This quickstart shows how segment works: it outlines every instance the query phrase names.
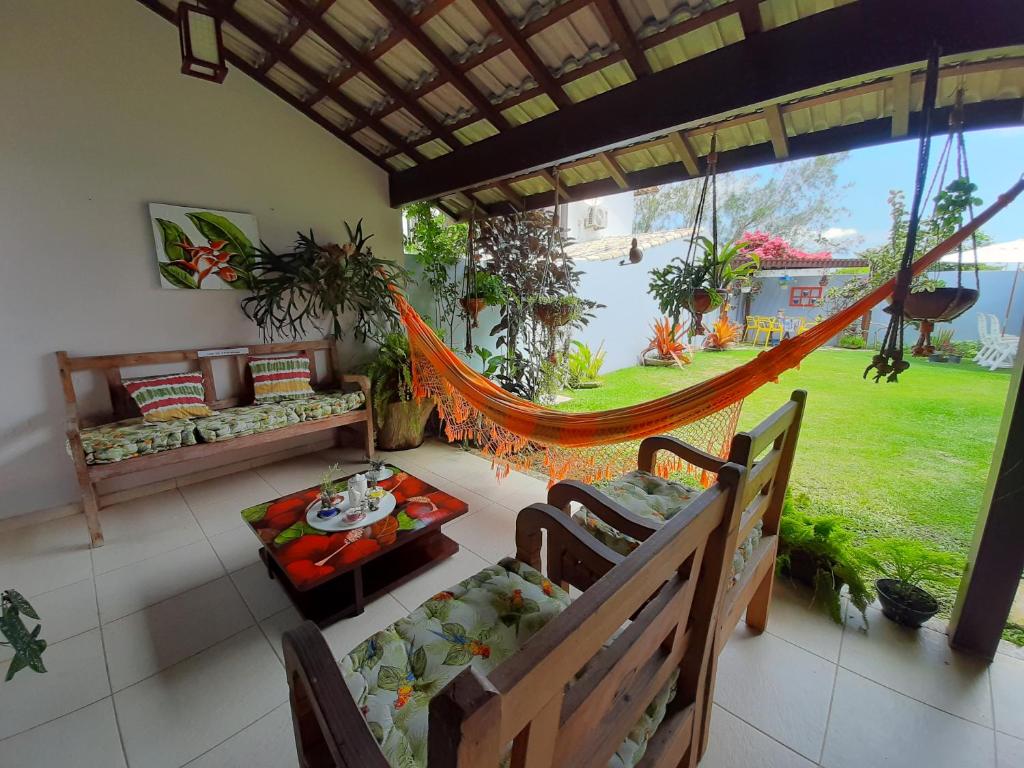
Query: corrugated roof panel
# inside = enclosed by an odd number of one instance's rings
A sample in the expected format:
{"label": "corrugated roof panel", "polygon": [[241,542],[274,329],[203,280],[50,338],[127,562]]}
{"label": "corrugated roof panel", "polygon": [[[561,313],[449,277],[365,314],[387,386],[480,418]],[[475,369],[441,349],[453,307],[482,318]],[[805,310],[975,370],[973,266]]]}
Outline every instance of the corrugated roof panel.
{"label": "corrugated roof panel", "polygon": [[732,0],[678,0],[674,3],[663,0],[618,0],[630,26],[640,38],[648,37],[676,24],[699,15]]}
{"label": "corrugated roof panel", "polygon": [[280,34],[286,34],[292,27],[291,17],[275,3],[266,2],[266,0],[238,0],[233,5],[233,9],[254,23],[275,38]]}
{"label": "corrugated roof panel", "polygon": [[406,90],[416,90],[421,84],[433,80],[436,76],[436,71],[430,63],[417,47],[407,40],[403,40],[380,57],[376,62],[377,66],[387,73]]}
{"label": "corrugated roof panel", "polygon": [[446,196],[440,199],[448,208],[460,213],[469,210],[472,204],[470,200],[464,195],[460,193]]}
{"label": "corrugated roof panel", "polygon": [[419,100],[441,121],[455,122],[465,117],[473,115],[476,110],[459,90],[450,83],[445,83],[426,94]]}
{"label": "corrugated roof panel", "polygon": [[994,68],[988,71],[970,73],[961,77],[954,74],[940,79],[937,102],[941,107],[954,103],[956,90],[962,82],[965,90],[964,99],[965,103],[984,101],[1021,98],[1024,93],[1024,65],[1012,68]]}
{"label": "corrugated roof panel", "polygon": [[[759,118],[733,125],[723,124],[717,128],[717,151],[727,151],[741,147],[749,146],[770,141],[767,125],[763,119]],[[713,132],[702,132],[695,134],[689,134],[687,138],[693,151],[699,156],[705,156],[709,153]]]}
{"label": "corrugated roof panel", "polygon": [[411,115],[408,111],[403,108],[395,111],[382,118],[382,122],[397,133],[402,136],[408,141],[414,142],[426,137],[429,133],[422,123]]}
{"label": "corrugated roof panel", "polygon": [[485,119],[482,119],[455,131],[454,134],[464,145],[472,144],[495,135],[499,132],[495,126]]}
{"label": "corrugated roof panel", "polygon": [[513,126],[517,126],[551,113],[557,111],[557,107],[546,93],[542,93],[537,96],[501,112]]}
{"label": "corrugated roof panel", "polygon": [[635,77],[626,61],[619,61],[565,85],[564,89],[573,102],[579,102],[634,81]]}
{"label": "corrugated roof panel", "polygon": [[603,164],[599,161],[593,161],[560,171],[560,178],[565,185],[574,186],[583,183],[599,180],[610,177]]}
{"label": "corrugated roof panel", "polygon": [[615,153],[615,159],[625,172],[632,172],[649,168],[677,162],[678,160],[667,143],[649,143],[632,149],[628,149]]}
{"label": "corrugated roof panel", "polygon": [[393,149],[392,145],[371,128],[364,128],[352,134],[352,138],[365,147],[374,155],[380,155]]}
{"label": "corrugated roof panel", "polygon": [[542,61],[557,78],[594,61],[604,58],[617,49],[617,45],[613,43],[606,27],[595,9],[588,5],[530,38],[528,42]]}
{"label": "corrugated roof panel", "polygon": [[660,71],[711,52],[744,39],[742,25],[738,15],[734,14],[699,28],[677,38],[665,42],[645,51],[646,57],[653,71]]}
{"label": "corrugated roof panel", "polygon": [[496,203],[507,202],[507,200],[501,192],[494,188],[485,188],[472,193],[475,198],[485,205],[490,205]]}
{"label": "corrugated roof panel", "polygon": [[450,152],[451,148],[446,143],[439,139],[435,139],[415,147],[421,155],[427,159],[434,159]]}
{"label": "corrugated roof panel", "polygon": [[340,87],[340,91],[361,105],[368,108],[371,113],[379,111],[392,102],[391,98],[382,91],[363,74],[359,74],[344,82]]}
{"label": "corrugated roof panel", "polygon": [[550,191],[553,188],[542,178],[536,176],[508,183],[509,186],[516,192],[525,197],[531,195]]}
{"label": "corrugated roof panel", "polygon": [[335,102],[326,98],[322,98],[314,105],[313,109],[332,123],[345,131],[355,123],[355,118],[346,110],[341,107]]}
{"label": "corrugated roof panel", "polygon": [[226,48],[242,58],[252,66],[257,66],[263,61],[265,54],[264,50],[255,44],[247,37],[225,22],[222,26],[223,37]]}
{"label": "corrugated roof panel", "polygon": [[766,0],[760,4],[760,9],[763,25],[766,30],[775,28],[809,16],[855,2],[857,0]]}
{"label": "corrugated roof panel", "polygon": [[416,162],[407,155],[403,153],[387,159],[386,162],[393,168],[398,171],[402,171],[415,166]]}
{"label": "corrugated roof panel", "polygon": [[335,52],[333,48],[315,33],[307,32],[293,46],[291,50],[299,58],[326,78],[348,68],[348,64]]}
{"label": "corrugated roof panel", "polygon": [[351,44],[360,49],[367,49],[386,39],[390,32],[390,26],[385,18],[367,0],[339,0],[330,6],[323,16],[324,20]]}
{"label": "corrugated roof panel", "polygon": [[314,92],[315,88],[290,69],[283,64],[277,63],[267,72],[267,76],[274,82],[302,101],[306,101]]}
{"label": "corrugated roof panel", "polygon": [[467,72],[469,78],[491,101],[501,101],[513,97],[523,90],[527,90],[537,85],[523,64],[511,51],[506,50]]}
{"label": "corrugated roof panel", "polygon": [[453,60],[460,62],[481,51],[497,40],[497,36],[488,36],[491,31],[489,25],[472,0],[458,0],[422,25],[423,31],[440,47],[443,53]]}

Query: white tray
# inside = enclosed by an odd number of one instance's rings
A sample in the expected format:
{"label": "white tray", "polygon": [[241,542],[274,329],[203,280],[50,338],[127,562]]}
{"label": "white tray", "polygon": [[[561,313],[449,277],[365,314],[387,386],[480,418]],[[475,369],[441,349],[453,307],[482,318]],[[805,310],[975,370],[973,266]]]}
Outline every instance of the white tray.
{"label": "white tray", "polygon": [[346,531],[371,525],[383,519],[393,512],[396,506],[396,497],[390,492],[386,492],[379,502],[378,510],[368,512],[366,516],[355,522],[346,522],[343,517],[349,506],[349,496],[346,490],[345,500],[342,504],[338,515],[328,519],[319,518],[317,514],[321,508],[321,501],[317,499],[310,503],[306,512],[306,520],[309,525],[319,530],[330,532]]}

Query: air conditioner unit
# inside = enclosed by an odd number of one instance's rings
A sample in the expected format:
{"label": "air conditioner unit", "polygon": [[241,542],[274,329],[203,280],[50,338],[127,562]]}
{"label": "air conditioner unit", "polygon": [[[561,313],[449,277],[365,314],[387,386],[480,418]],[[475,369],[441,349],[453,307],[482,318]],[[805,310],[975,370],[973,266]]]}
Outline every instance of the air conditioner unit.
{"label": "air conditioner unit", "polygon": [[598,206],[590,206],[584,221],[584,228],[592,230],[601,230],[607,227],[608,214],[606,209]]}

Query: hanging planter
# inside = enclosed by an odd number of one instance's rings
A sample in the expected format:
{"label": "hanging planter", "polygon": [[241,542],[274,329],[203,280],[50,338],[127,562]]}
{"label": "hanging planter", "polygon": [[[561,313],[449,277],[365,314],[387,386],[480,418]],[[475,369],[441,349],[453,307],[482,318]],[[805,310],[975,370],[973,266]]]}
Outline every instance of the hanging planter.
{"label": "hanging planter", "polygon": [[482,299],[474,297],[465,297],[460,300],[460,304],[471,322],[471,326],[475,328],[479,326],[478,319],[479,313],[487,306],[487,302]]}
{"label": "hanging planter", "polygon": [[533,313],[538,322],[550,330],[562,327],[579,318],[581,310],[579,298],[572,296],[546,296],[544,297],[535,297],[533,304]]}
{"label": "hanging planter", "polygon": [[478,327],[478,315],[486,306],[503,304],[507,295],[505,284],[495,275],[477,270],[468,281],[466,295],[460,300],[460,304],[471,322],[472,327]]}
{"label": "hanging planter", "polygon": [[961,287],[942,287],[929,291],[923,291],[909,294],[904,301],[904,318],[916,321],[949,322],[957,318],[974,305],[980,296],[978,290]]}

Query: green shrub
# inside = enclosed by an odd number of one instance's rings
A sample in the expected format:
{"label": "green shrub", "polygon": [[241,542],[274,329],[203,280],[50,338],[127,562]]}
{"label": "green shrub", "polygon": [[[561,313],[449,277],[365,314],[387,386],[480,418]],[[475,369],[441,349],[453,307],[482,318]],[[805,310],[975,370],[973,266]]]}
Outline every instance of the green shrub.
{"label": "green shrub", "polygon": [[842,337],[839,343],[840,347],[848,349],[862,349],[866,347],[866,342],[862,336],[855,334],[849,334]]}
{"label": "green shrub", "polygon": [[969,360],[973,359],[977,355],[980,350],[980,342],[976,341],[957,341],[952,344],[955,354],[959,355],[963,358]]}
{"label": "green shrub", "polygon": [[587,383],[596,382],[606,354],[602,342],[595,353],[587,344],[573,339],[572,344],[574,348],[569,354],[568,360],[569,372],[568,384],[570,388],[576,389]]}

